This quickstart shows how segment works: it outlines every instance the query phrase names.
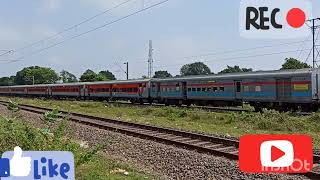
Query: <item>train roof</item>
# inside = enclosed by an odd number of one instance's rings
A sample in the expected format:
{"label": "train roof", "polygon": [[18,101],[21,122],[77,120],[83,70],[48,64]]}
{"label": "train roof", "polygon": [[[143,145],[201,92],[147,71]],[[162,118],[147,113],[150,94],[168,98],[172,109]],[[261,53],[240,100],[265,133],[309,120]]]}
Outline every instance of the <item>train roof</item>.
{"label": "train roof", "polygon": [[154,79],[154,81],[159,81],[157,82],[166,81],[175,81],[180,80],[178,81],[189,80],[194,80],[221,79],[227,79],[246,78],[253,78],[262,77],[260,78],[267,77],[291,77],[305,75],[310,74],[314,71],[318,71],[319,73],[319,69],[315,69],[307,68],[308,69],[304,69],[284,70],[262,71],[249,72],[237,73],[229,73],[225,74],[209,75],[189,76],[179,77],[160,79]]}
{"label": "train roof", "polygon": [[89,82],[82,82],[70,83],[66,83],[48,84],[41,84],[29,85],[25,85],[7,86],[0,86],[0,88],[17,87],[15,88],[33,87],[48,87],[67,86],[73,86],[86,85],[90,85],[107,84],[114,84],[131,83],[142,83],[150,81],[150,79],[139,79],[135,80],[121,80],[107,81]]}
{"label": "train roof", "polygon": [[60,86],[68,86],[87,85],[110,84],[134,83],[143,83],[148,82],[151,80],[157,82],[180,81],[197,80],[220,79],[232,79],[234,80],[238,78],[254,78],[277,77],[290,77],[306,75],[310,74],[314,72],[320,73],[320,69],[314,69],[309,68],[305,69],[283,70],[264,71],[260,71],[240,73],[233,73],[213,75],[188,76],[182,77],[177,77],[161,79],[155,79],[157,78],[149,79],[126,80],[103,81],[95,82],[83,82],[71,83],[49,84],[26,85],[8,86],[0,86],[0,88],[17,87],[17,88],[22,87],[42,87],[47,86],[51,87]]}

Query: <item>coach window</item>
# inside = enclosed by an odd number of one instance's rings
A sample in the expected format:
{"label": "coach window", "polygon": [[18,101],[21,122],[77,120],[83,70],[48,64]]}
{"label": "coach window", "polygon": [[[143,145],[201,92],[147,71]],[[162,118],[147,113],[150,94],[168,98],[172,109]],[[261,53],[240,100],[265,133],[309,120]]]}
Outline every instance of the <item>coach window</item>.
{"label": "coach window", "polygon": [[212,88],[210,86],[208,89],[207,87],[207,92],[211,92],[212,90]]}
{"label": "coach window", "polygon": [[188,92],[191,92],[192,89],[190,88],[188,88]]}
{"label": "coach window", "polygon": [[201,88],[197,88],[197,91],[200,92],[201,90]]}
{"label": "coach window", "polygon": [[255,89],[256,92],[261,92],[261,86],[256,86]]}
{"label": "coach window", "polygon": [[243,89],[244,87],[244,92],[249,92],[249,86],[244,86]]}
{"label": "coach window", "polygon": [[213,92],[217,92],[218,90],[218,88],[217,87],[213,87]]}
{"label": "coach window", "polygon": [[206,88],[202,88],[202,91],[205,92],[206,92]]}
{"label": "coach window", "polygon": [[224,91],[226,89],[224,87],[220,87],[220,91]]}

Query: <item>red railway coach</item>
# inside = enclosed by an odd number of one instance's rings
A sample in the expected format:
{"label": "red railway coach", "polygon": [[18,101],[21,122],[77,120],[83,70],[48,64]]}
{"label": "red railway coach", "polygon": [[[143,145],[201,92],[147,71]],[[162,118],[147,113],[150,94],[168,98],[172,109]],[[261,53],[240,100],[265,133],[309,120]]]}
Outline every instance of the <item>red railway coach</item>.
{"label": "red railway coach", "polygon": [[104,98],[109,99],[111,96],[111,89],[112,85],[110,84],[91,84],[93,85],[88,85],[86,86],[87,96],[92,99]]}
{"label": "red railway coach", "polygon": [[14,87],[10,87],[10,94],[15,95],[26,95],[27,93],[27,91],[25,87],[21,86],[22,87],[16,86]]}
{"label": "red railway coach", "polygon": [[38,86],[34,87],[26,87],[27,94],[33,96],[48,96],[49,94],[49,90],[47,86]]}
{"label": "red railway coach", "polygon": [[7,95],[11,94],[10,93],[10,88],[0,88],[0,94]]}
{"label": "red railway coach", "polygon": [[150,84],[150,80],[133,80],[131,81],[121,81],[113,82],[111,85],[111,95],[112,99],[119,100],[129,100],[132,102],[141,102],[139,103],[145,102],[149,102],[150,100],[149,90]]}
{"label": "red railway coach", "polygon": [[81,97],[81,92],[83,91],[83,87],[84,85],[66,84],[59,84],[55,85],[51,85],[50,87],[51,91],[51,96],[56,97]]}

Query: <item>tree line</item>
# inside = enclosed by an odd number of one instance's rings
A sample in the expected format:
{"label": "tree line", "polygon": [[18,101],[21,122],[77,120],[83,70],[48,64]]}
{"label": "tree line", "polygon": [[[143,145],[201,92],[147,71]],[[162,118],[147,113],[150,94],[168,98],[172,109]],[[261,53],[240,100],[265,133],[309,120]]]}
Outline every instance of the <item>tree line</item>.
{"label": "tree line", "polygon": [[80,77],[79,79],[73,74],[65,70],[61,71],[58,75],[53,69],[45,67],[35,66],[30,66],[32,67],[27,67],[17,72],[15,76],[5,77],[0,78],[0,86],[22,85],[43,84],[51,84],[59,82],[59,81],[64,83],[83,82],[105,81],[112,80],[116,80],[116,79],[113,73],[107,70],[108,71],[100,71],[99,73],[95,73],[95,72],[89,69],[84,72]]}
{"label": "tree line", "polygon": [[[102,81],[117,80],[113,73],[107,70],[105,71],[101,71],[97,73],[89,69],[82,74],[79,79],[73,74],[65,70],[62,71],[58,74],[51,68],[35,66],[30,66],[32,67],[27,67],[17,72],[15,76],[5,77],[0,78],[0,86],[22,85],[43,84],[51,84],[59,82],[67,83],[78,82],[87,82]],[[189,64],[183,65],[180,70],[180,75],[175,76],[177,77],[195,75],[205,75],[214,74],[208,66],[202,62],[196,62]],[[286,58],[285,62],[282,66],[281,70],[288,69],[295,69],[310,68],[309,65],[298,60],[293,58]],[[228,66],[216,74],[250,72],[254,70],[251,68],[242,68],[236,65],[237,66]],[[165,78],[174,77],[167,71],[164,70],[160,71],[156,71],[153,78]]]}

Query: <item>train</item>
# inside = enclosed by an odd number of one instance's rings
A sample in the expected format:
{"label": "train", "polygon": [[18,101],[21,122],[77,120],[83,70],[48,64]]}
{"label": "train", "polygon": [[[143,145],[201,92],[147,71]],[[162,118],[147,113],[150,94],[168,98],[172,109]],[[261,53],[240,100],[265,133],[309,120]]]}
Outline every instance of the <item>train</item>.
{"label": "train", "polygon": [[295,111],[299,110],[306,111],[318,111],[320,102],[319,95],[319,81],[320,69],[307,69],[281,70],[223,74],[215,75],[193,76],[179,77],[159,79],[153,78],[148,79],[89,82],[54,84],[28,85],[8,86],[0,87],[0,95],[5,96],[20,96],[35,97],[56,98],[60,99],[65,98],[85,99],[113,101],[123,100],[135,103],[156,103],[179,106],[183,105],[218,106],[240,106],[247,103],[254,107],[256,111],[260,111],[264,108],[282,111]]}

